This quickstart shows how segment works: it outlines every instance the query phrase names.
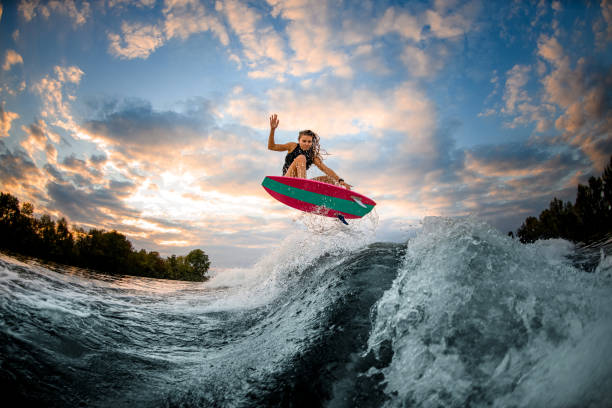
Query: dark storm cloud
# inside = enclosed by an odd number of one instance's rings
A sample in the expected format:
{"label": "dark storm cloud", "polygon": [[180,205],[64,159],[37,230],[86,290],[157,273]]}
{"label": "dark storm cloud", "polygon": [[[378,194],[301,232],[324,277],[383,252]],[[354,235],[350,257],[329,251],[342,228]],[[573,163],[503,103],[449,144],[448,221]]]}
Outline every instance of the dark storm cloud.
{"label": "dark storm cloud", "polygon": [[0,143],[0,181],[4,184],[11,183],[9,182],[17,183],[27,179],[27,176],[33,173],[39,173],[39,170],[36,166],[22,150],[16,150],[15,152],[11,152],[1,140]]}
{"label": "dark storm cloud", "polygon": [[121,181],[111,180],[110,183],[110,190],[117,192],[128,193],[132,191],[135,186],[134,182],[128,181]]}
{"label": "dark storm cloud", "polygon": [[59,210],[62,214],[68,217],[72,222],[93,223],[104,225],[113,218],[117,216],[125,216],[138,217],[138,211],[132,210],[123,205],[118,196],[122,196],[109,189],[103,189],[99,188],[88,190],[75,188],[71,183],[62,183],[51,182],[47,184],[47,191],[51,201],[49,207]]}
{"label": "dark storm cloud", "polygon": [[468,158],[464,164],[463,176],[471,175],[470,181],[444,192],[452,201],[459,203],[468,200],[477,204],[471,211],[486,219],[502,231],[516,230],[527,216],[533,215],[537,216],[549,203],[555,197],[567,201],[574,201],[576,193],[576,174],[582,174],[578,182],[586,182],[592,171],[588,157],[576,148],[567,147],[562,150],[545,145],[507,143],[509,144],[480,146],[465,151]]}
{"label": "dark storm cloud", "polygon": [[154,110],[148,101],[137,99],[128,99],[121,101],[116,101],[89,105],[93,108],[97,108],[96,118],[85,122],[84,127],[93,133],[109,140],[130,146],[146,147],[150,146],[157,147],[165,145],[188,142],[201,137],[214,123],[210,103],[203,99],[195,99],[185,103],[180,112],[170,110],[162,111]]}
{"label": "dark storm cloud", "polygon": [[[549,150],[532,145],[527,145],[523,143],[509,143],[501,145],[481,145],[464,151],[481,161],[493,164],[501,171],[527,168],[540,165],[551,158],[552,154]],[[571,156],[567,153],[562,156],[569,161],[572,161]]]}
{"label": "dark storm cloud", "polygon": [[98,164],[105,163],[108,159],[106,155],[105,154],[102,154],[98,155],[93,155],[90,157],[90,161],[94,164]]}
{"label": "dark storm cloud", "polygon": [[71,155],[67,157],[62,161],[62,164],[69,168],[73,169],[84,168],[85,166],[85,161],[82,160],[77,158],[73,155]]}
{"label": "dark storm cloud", "polygon": [[52,165],[47,163],[44,167],[48,174],[57,181],[61,182],[65,181],[65,180],[62,174],[56,167]]}
{"label": "dark storm cloud", "polygon": [[27,132],[37,140],[41,141],[45,141],[46,139],[45,132],[41,126],[40,127],[37,123],[33,123],[27,127]]}

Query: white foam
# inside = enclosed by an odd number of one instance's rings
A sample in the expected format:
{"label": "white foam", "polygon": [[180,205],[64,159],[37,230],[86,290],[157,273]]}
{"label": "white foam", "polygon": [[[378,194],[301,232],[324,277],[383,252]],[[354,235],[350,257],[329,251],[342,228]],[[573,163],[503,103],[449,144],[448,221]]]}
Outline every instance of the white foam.
{"label": "white foam", "polygon": [[213,311],[230,310],[259,307],[268,303],[291,285],[294,280],[289,277],[300,273],[324,255],[346,253],[359,249],[372,242],[374,238],[377,221],[376,215],[360,220],[352,220],[348,227],[331,218],[307,214],[296,219],[296,223],[302,223],[307,227],[298,229],[283,239],[278,246],[258,260],[252,268],[237,268],[221,271],[211,278],[205,286],[210,289],[224,289],[224,291],[216,293],[214,300],[202,306],[201,311]]}
{"label": "white foam", "polygon": [[[597,282],[597,277],[574,268],[567,258],[573,249],[572,244],[562,240],[539,241],[532,245],[523,245],[473,217],[459,219],[426,218],[420,235],[408,242],[405,262],[393,284],[377,304],[373,328],[368,342],[370,350],[377,352],[383,342],[391,342],[393,354],[390,364],[380,371],[384,373],[389,406],[455,406],[495,404],[499,406],[583,406],[580,398],[598,392],[598,386],[607,385],[612,363],[609,358],[600,366],[594,366],[612,352],[610,321],[612,285]],[[591,368],[596,372],[596,379],[582,378]],[[542,385],[553,387],[541,394]],[[574,373],[570,367],[576,364],[581,367]],[[564,405],[563,397],[574,404]],[[521,388],[514,391],[518,382]]]}

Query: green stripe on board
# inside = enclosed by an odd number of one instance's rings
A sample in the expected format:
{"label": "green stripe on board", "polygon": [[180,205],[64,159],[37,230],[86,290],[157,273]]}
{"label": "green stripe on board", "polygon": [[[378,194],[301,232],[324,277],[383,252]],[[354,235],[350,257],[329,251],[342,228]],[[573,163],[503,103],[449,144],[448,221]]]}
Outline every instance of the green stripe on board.
{"label": "green stripe on board", "polygon": [[323,206],[327,208],[362,217],[363,216],[370,212],[373,207],[374,206],[365,204],[367,208],[362,207],[353,201],[324,195],[304,190],[286,185],[266,177],[261,185],[280,194],[302,201],[319,206]]}

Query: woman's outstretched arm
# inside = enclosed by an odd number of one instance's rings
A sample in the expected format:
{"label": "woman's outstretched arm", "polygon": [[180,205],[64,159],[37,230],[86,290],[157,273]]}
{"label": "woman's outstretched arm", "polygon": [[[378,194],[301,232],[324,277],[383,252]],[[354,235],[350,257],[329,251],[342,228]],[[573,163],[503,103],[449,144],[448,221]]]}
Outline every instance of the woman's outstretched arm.
{"label": "woman's outstretched arm", "polygon": [[295,143],[276,144],[274,138],[275,130],[278,126],[279,122],[277,114],[273,114],[270,118],[270,132],[268,142],[268,149],[275,151],[283,151],[290,150]]}

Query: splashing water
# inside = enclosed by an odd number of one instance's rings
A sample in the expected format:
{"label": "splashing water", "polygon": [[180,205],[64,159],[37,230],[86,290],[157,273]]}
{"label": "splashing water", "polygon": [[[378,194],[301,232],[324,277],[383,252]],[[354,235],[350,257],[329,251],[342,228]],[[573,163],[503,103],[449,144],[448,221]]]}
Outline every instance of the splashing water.
{"label": "splashing water", "polygon": [[422,233],[409,243],[405,261],[391,287],[378,302],[372,332],[368,341],[369,349],[378,352],[383,344],[391,344],[393,355],[388,365],[369,374],[380,372],[385,378],[385,393],[390,397],[386,406],[605,406],[612,399],[612,307],[610,280],[602,281],[573,267],[567,257],[574,247],[564,240],[550,240],[525,246],[475,219],[455,220],[430,218],[425,220]]}
{"label": "splashing water", "polygon": [[335,218],[317,215],[316,213],[310,213],[302,212],[294,218],[294,222],[303,224],[309,232],[319,235],[331,235],[337,237],[350,238],[368,237],[366,238],[374,237],[379,221],[379,217],[374,207],[365,217],[348,220],[349,225],[343,224],[340,220]]}

